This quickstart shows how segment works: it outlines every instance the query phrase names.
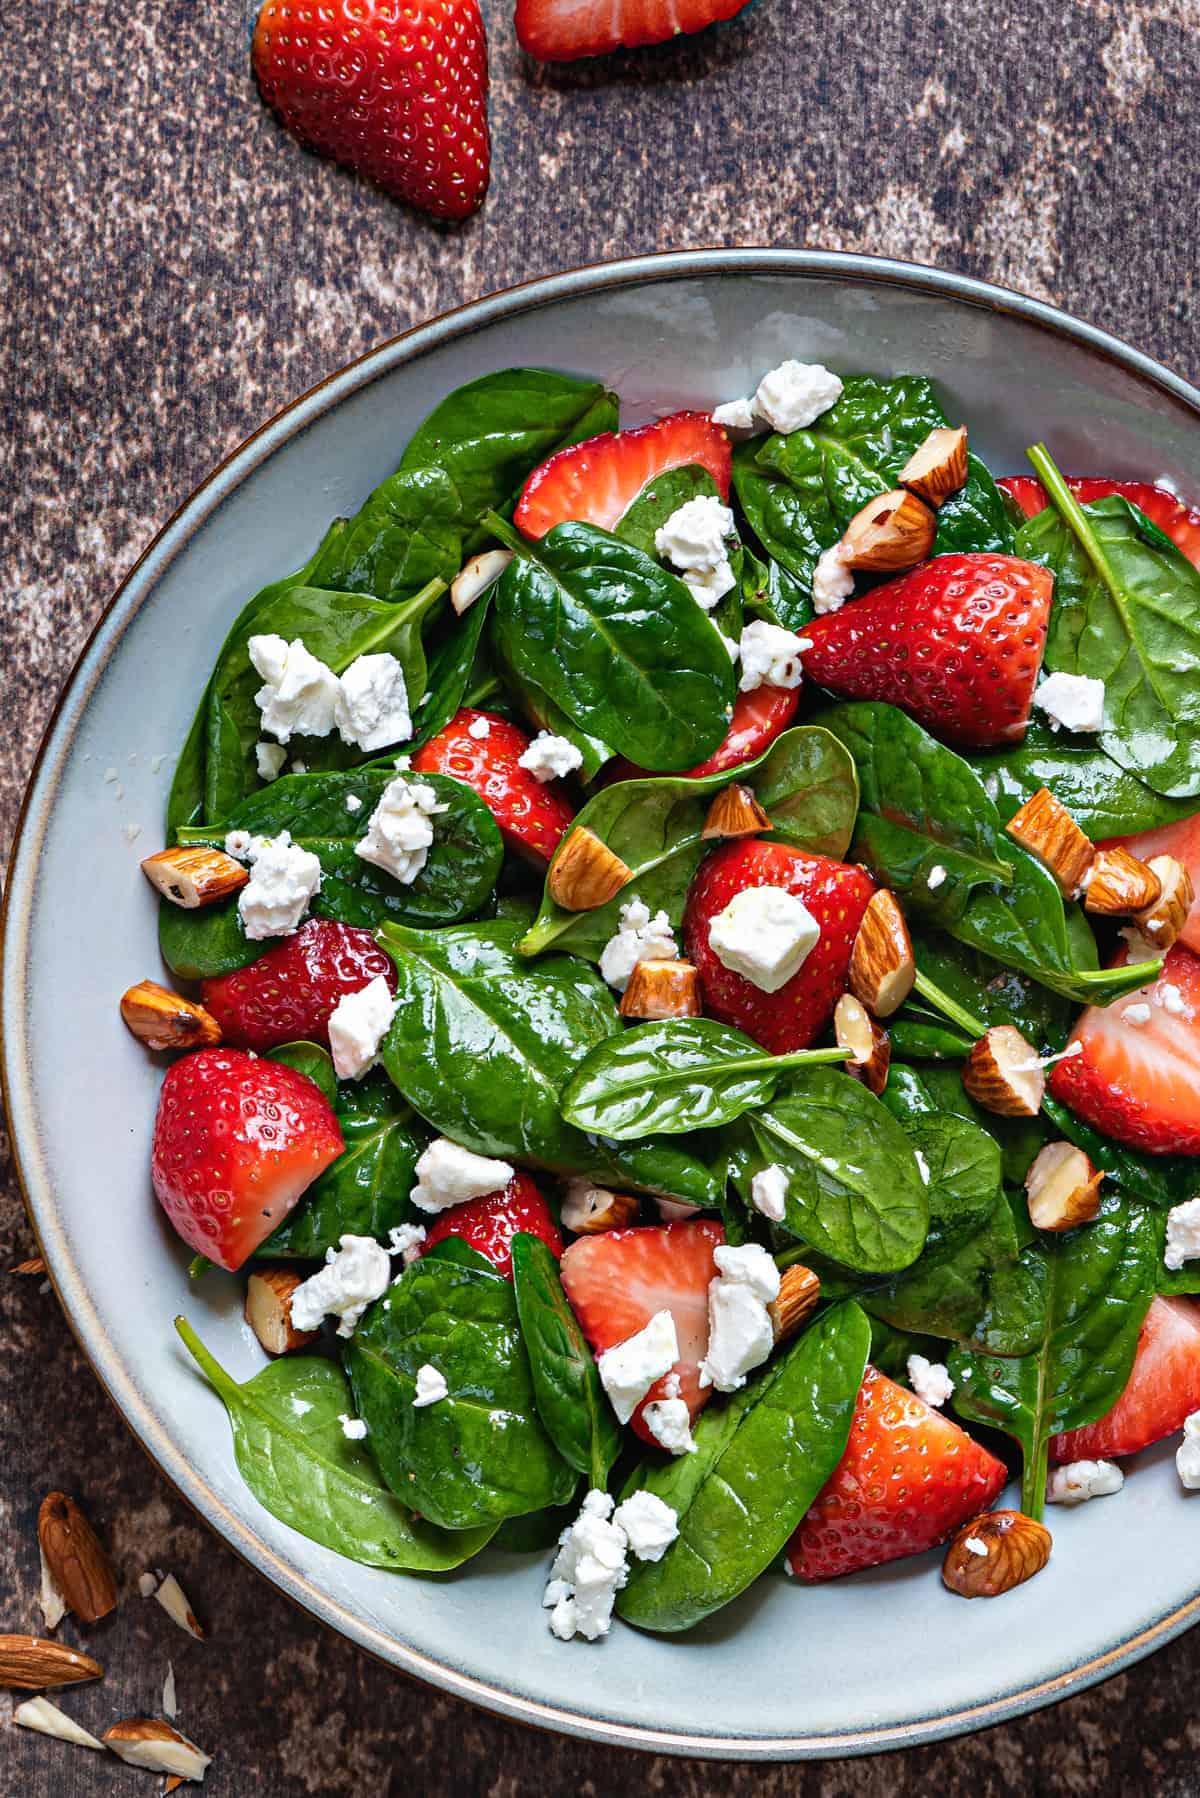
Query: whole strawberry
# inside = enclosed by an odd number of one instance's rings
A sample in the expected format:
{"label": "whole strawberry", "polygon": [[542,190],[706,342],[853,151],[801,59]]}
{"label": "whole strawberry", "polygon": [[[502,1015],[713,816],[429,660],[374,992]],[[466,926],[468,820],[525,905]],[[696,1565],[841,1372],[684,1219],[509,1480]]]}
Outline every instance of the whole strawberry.
{"label": "whole strawberry", "polygon": [[476,210],[486,194],[491,166],[487,113],[488,72],[486,38],[477,0],[327,0],[324,5],[300,6],[292,0],[265,0],[258,17],[253,40],[253,64],[264,98],[301,143],[357,170],[397,197],[439,218],[461,220]]}
{"label": "whole strawberry", "polygon": [[307,920],[296,932],[278,942],[249,966],[201,982],[202,1003],[218,1022],[225,1043],[262,1053],[282,1044],[305,1039],[326,1043],[330,1015],[343,997],[358,992],[381,974],[394,993],[397,983],[395,965],[367,930],[320,918]]}

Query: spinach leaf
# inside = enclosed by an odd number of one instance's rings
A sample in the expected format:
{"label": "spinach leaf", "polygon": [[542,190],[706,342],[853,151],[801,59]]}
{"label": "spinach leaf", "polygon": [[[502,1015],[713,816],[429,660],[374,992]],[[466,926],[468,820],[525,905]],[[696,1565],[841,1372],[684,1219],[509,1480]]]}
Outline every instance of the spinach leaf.
{"label": "spinach leaf", "polygon": [[869,1349],[870,1328],[864,1314],[852,1303],[831,1309],[739,1392],[706,1408],[694,1428],[697,1453],[641,1469],[635,1484],[662,1499],[678,1513],[679,1534],[658,1563],[636,1562],[615,1606],[623,1620],[651,1631],[676,1632],[687,1629],[734,1599],[775,1559],[843,1455]]}
{"label": "spinach leaf", "polygon": [[959,1061],[965,1059],[975,1040],[935,1015],[909,1004],[889,1023],[888,1030],[893,1057],[907,1061],[932,1060]]}
{"label": "spinach leaf", "polygon": [[[1013,1024],[1043,1053],[1056,1051],[1064,1045],[1076,1013],[1070,1000],[1037,983],[1027,974],[1011,968],[939,932],[918,930],[913,933],[914,952],[921,976],[986,1025]],[[899,1055],[893,1036],[893,1053]]]}
{"label": "spinach leaf", "polygon": [[167,965],[180,979],[199,980],[228,973],[254,962],[271,944],[246,938],[235,898],[192,910],[185,909],[160,899],[158,913],[158,935],[160,954]]}
{"label": "spinach leaf", "polygon": [[1112,1183],[1132,1198],[1153,1206],[1166,1208],[1181,1203],[1195,1194],[1200,1176],[1200,1166],[1194,1156],[1145,1154],[1102,1135],[1053,1098],[1048,1096],[1043,1101],[1043,1112],[1060,1134],[1084,1150],[1096,1166],[1105,1169]]}
{"label": "spinach leaf", "polygon": [[743,544],[741,589],[744,605],[785,629],[798,631],[813,618],[814,611],[810,589],[802,585],[779,563],[773,559],[763,562]]}
{"label": "spinach leaf", "polygon": [[599,1377],[594,1356],[562,1288],[556,1257],[542,1240],[521,1231],[512,1238],[512,1262],[515,1299],[522,1336],[529,1362],[538,1417],[561,1456],[572,1468],[588,1477],[589,1487],[603,1489],[622,1444],[621,1432]]}
{"label": "spinach leaf", "polygon": [[449,1534],[423,1519],[384,1486],[367,1446],[344,1436],[340,1418],[354,1410],[349,1384],[337,1364],[316,1356],[277,1359],[250,1380],[239,1385],[212,1357],[183,1317],[176,1319],[176,1330],[225,1405],[231,1421],[237,1466],[251,1491],[271,1514],[313,1541],[362,1564],[400,1570],[437,1572],[454,1568],[478,1552],[492,1535],[494,1524]]}
{"label": "spinach leaf", "polygon": [[[367,1313],[346,1348],[346,1360],[359,1415],[367,1422],[372,1446],[386,1483],[426,1518],[446,1529],[465,1531],[568,1500],[577,1478],[552,1444],[537,1418],[529,1366],[522,1342],[512,1284],[492,1272],[435,1253],[414,1263]],[[449,1396],[419,1409],[413,1405],[418,1369],[429,1363],[446,1379]]]}
{"label": "spinach leaf", "polygon": [[427,742],[446,726],[465,702],[465,695],[475,667],[482,635],[490,609],[491,589],[478,598],[465,615],[453,622],[429,652],[426,690],[414,717],[415,734],[406,748],[413,749]]}
{"label": "spinach leaf", "polygon": [[489,646],[506,688],[515,698],[521,712],[539,728],[564,738],[580,751],[582,762],[579,772],[582,779],[591,782],[615,752],[601,739],[582,729],[556,705],[536,683],[517,671],[507,659],[494,627],[489,632]]}
{"label": "spinach leaf", "polygon": [[989,1134],[1001,1148],[1004,1180],[1015,1185],[1023,1181],[1029,1165],[1049,1134],[1046,1118],[1003,1118],[977,1107],[964,1091],[958,1068],[923,1065],[918,1069],[893,1063],[882,1099],[894,1116],[905,1123],[911,1118],[933,1112],[964,1118]]}
{"label": "spinach leaf", "polygon": [[1196,808],[1195,800],[1165,798],[1105,754],[1091,739],[1056,733],[1037,719],[1031,721],[1022,744],[1001,752],[979,755],[974,759],[985,786],[1006,822],[1035,791],[1047,786],[1093,840],[1154,829],[1192,814]]}
{"label": "spinach leaf", "polygon": [[337,1098],[337,1081],[329,1051],[316,1042],[299,1040],[276,1047],[267,1052],[267,1058],[291,1067],[313,1081],[331,1105],[335,1105]]}
{"label": "spinach leaf", "polygon": [[[720,490],[709,472],[699,465],[686,465],[660,473],[634,501],[613,530],[613,534],[652,558],[660,560],[656,544],[656,533],[678,509],[692,499],[706,497],[721,500]],[[730,561],[739,583],[710,610],[709,616],[721,631],[736,642],[740,637],[742,622],[741,586],[742,552],[740,545],[730,544]]]}

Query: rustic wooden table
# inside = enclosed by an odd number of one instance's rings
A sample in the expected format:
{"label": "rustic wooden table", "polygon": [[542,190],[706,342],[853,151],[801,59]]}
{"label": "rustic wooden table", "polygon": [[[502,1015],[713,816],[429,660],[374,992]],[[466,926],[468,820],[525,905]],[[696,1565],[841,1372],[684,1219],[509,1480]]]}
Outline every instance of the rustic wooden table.
{"label": "rustic wooden table", "polygon": [[[550,72],[521,58],[500,0],[484,0],[492,36],[494,183],[486,210],[461,231],[439,230],[292,145],[259,106],[248,72],[249,6],[240,0],[9,1],[0,8],[9,76],[0,104],[5,169],[0,351],[6,574],[0,589],[0,845],[9,841],[27,771],[54,698],[110,592],[166,516],[223,454],[280,405],[350,357],[430,314],[515,280],[626,252],[718,244],[804,245],[880,252],[972,272],[1059,302],[1196,376],[1200,359],[1195,252],[1196,0],[1031,0],[1011,9],[983,0],[910,8],[856,0],[765,0],[724,29],[656,50]],[[207,1783],[215,1798],[237,1794],[482,1793],[718,1793],[961,1794],[1197,1793],[1199,1635],[1058,1708],[970,1740],[863,1762],[771,1769],[647,1759],[528,1732],[406,1683],[309,1621],[239,1565],[144,1461],[77,1351],[53,1296],[15,1277],[0,1286],[5,1351],[0,1358],[0,1629],[36,1627],[34,1517],[41,1494],[57,1485],[80,1494],[116,1554],[127,1602],[85,1638],[108,1664],[106,1681],[73,1697],[71,1710],[96,1726],[140,1708],[156,1711],[169,1656],[176,1668],[183,1726],[217,1757]],[[150,1776],[17,1730],[0,1735],[0,1798],[150,1791]],[[197,1645],[136,1594],[136,1574],[152,1563],[177,1570],[212,1633]],[[18,1261],[32,1245],[8,1163],[0,1173],[0,1267]]]}

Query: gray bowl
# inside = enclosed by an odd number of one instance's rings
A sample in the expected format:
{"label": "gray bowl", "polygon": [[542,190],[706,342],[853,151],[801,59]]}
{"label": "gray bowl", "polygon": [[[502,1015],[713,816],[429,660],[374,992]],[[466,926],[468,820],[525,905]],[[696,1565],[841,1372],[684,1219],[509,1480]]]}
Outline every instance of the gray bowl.
{"label": "gray bowl", "polygon": [[1142,1456],[1122,1495],[1057,1516],[1055,1552],[1046,1573],[1000,1602],[967,1604],[943,1591],[934,1555],[808,1590],[773,1575],[686,1639],[654,1639],[618,1625],[602,1647],[555,1642],[539,1606],[546,1558],[488,1555],[456,1576],[427,1581],[360,1568],[304,1540],[260,1509],[237,1475],[222,1407],[176,1346],[171,1318],[183,1309],[226,1365],[245,1379],[263,1358],[241,1323],[238,1281],[215,1274],[189,1289],[185,1255],[151,1198],[147,1157],[160,1070],[119,1025],[118,994],[157,968],[152,895],[136,864],[156,846],[172,761],[229,618],[256,587],[303,561],[329,517],[352,508],[392,466],[421,416],[457,383],[509,364],[538,363],[598,374],[622,392],[628,422],[682,406],[704,407],[750,390],[759,372],[790,354],[847,369],[930,373],[997,472],[1023,470],[1025,444],[1042,436],[1068,472],[1165,477],[1200,493],[1200,392],[1133,350],[1044,306],[964,278],[853,256],[751,251],[662,256],[578,271],[483,300],[391,342],[297,400],[224,463],[167,526],[123,586],[83,654],[47,735],[27,796],[7,892],[3,1011],[5,1095],[29,1207],[57,1292],[96,1371],[141,1442],[178,1489],[249,1563],[312,1613],[395,1667],[504,1714],[587,1737],[667,1752],[766,1759],[852,1754],[956,1734],[1044,1705],[1125,1666],[1186,1628],[1198,1610],[1196,1524],[1165,1447]]}

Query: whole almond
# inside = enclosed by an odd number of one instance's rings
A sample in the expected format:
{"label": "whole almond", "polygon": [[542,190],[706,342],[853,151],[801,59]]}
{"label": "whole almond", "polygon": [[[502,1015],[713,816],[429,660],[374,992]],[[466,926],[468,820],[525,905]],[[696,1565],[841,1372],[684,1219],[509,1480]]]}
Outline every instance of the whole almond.
{"label": "whole almond", "polygon": [[74,1499],[61,1492],[52,1492],[43,1500],[38,1517],[38,1535],[40,1547],[52,1579],[68,1609],[84,1622],[94,1622],[116,1609],[117,1591],[110,1560],[93,1529]]}
{"label": "whole almond", "polygon": [[101,1664],[90,1657],[52,1640],[25,1635],[0,1635],[0,1686],[31,1690],[59,1687],[101,1678],[104,1670]]}
{"label": "whole almond", "polygon": [[1045,1526],[1019,1511],[1001,1510],[982,1515],[963,1525],[952,1538],[943,1563],[942,1578],[948,1588],[967,1598],[999,1596],[1042,1571],[1050,1556],[1053,1539]]}

